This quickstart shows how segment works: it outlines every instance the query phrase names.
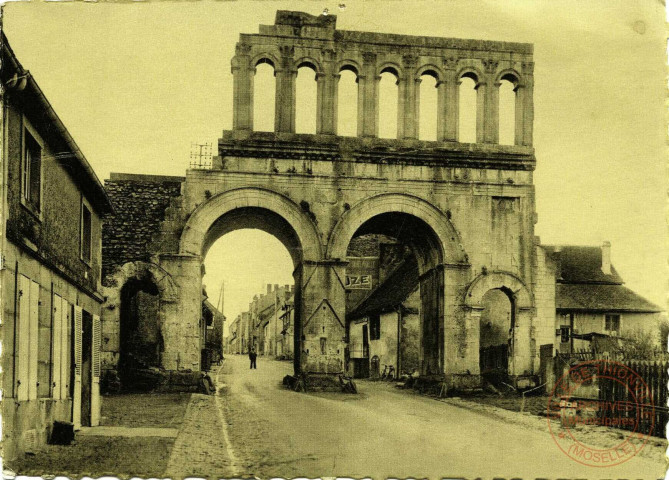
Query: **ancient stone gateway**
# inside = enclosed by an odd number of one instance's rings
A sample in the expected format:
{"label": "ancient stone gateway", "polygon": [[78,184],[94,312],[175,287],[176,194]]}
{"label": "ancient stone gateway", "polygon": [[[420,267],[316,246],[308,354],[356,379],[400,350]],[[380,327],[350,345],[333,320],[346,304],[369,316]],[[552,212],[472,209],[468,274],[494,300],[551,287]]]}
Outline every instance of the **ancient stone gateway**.
{"label": "ancient stone gateway", "polygon": [[[171,205],[153,245],[156,260],[177,286],[173,301],[165,302],[162,365],[169,369],[198,366],[200,351],[198,328],[203,258],[215,239],[238,228],[260,228],[279,238],[292,254],[296,286],[295,369],[314,376],[345,372],[347,337],[345,302],[346,250],[353,236],[368,232],[392,235],[413,249],[419,265],[421,297],[421,373],[442,375],[454,385],[476,385],[479,381],[479,324],[482,296],[487,289],[504,289],[514,300],[512,376],[532,375],[539,362],[534,340],[536,266],[534,233],[535,209],[532,173],[536,165],[532,143],[533,101],[533,65],[531,44],[393,35],[335,30],[336,17],[279,11],[273,26],[260,26],[260,34],[241,34],[232,63],[234,78],[234,128],[222,134],[212,169],[189,169],[181,188],[181,197]],[[261,62],[273,66],[276,80],[275,132],[253,132],[254,73]],[[317,87],[317,133],[295,134],[296,71],[305,65],[314,70]],[[339,73],[346,69],[358,76],[358,137],[337,136],[336,121]],[[397,139],[378,139],[379,79],[384,71],[396,75],[399,89]],[[436,77],[438,94],[437,141],[418,141],[419,83],[422,75]],[[458,84],[463,77],[476,81],[477,109],[477,143],[458,143]],[[515,91],[515,145],[498,145],[498,86],[503,79],[513,83]]]}

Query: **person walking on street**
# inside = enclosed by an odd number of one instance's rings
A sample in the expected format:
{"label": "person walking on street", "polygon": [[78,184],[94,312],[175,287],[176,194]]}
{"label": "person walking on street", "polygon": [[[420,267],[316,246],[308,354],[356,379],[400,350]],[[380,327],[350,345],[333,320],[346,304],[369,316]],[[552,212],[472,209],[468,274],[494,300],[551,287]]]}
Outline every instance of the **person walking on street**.
{"label": "person walking on street", "polygon": [[249,350],[250,368],[251,369],[257,369],[256,363],[257,355],[254,348],[253,348]]}

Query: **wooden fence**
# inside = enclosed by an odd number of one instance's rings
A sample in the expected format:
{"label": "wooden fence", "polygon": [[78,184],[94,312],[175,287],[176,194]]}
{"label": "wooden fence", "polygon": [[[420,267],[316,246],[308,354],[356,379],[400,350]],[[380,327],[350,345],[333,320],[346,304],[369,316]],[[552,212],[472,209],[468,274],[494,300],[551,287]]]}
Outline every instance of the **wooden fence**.
{"label": "wooden fence", "polygon": [[[579,352],[570,354],[556,354],[555,359],[555,375],[557,379],[567,373],[570,367],[578,363],[596,360],[610,363],[611,367],[610,371],[616,371],[614,367],[618,365],[623,365],[639,375],[644,382],[648,398],[637,403],[632,393],[626,384],[620,381],[600,375],[584,389],[578,389],[583,393],[576,393],[575,399],[598,400],[600,407],[598,411],[598,415],[604,425],[611,425],[620,428],[660,437],[665,437],[665,426],[669,419],[669,408],[667,408],[667,388],[669,380],[669,361],[665,360],[651,361],[618,361],[607,358],[599,358],[590,352]],[[612,405],[616,403],[616,408],[602,408],[603,405]]]}
{"label": "wooden fence", "polygon": [[635,402],[631,391],[624,383],[605,377],[598,377],[599,389],[599,402],[620,402],[629,408],[617,411],[606,408],[600,409],[600,418],[615,419],[626,418],[631,421],[622,423],[619,428],[630,430],[635,430],[640,433],[661,437],[665,437],[665,426],[669,418],[669,410],[667,406],[667,383],[669,379],[668,369],[669,361],[628,361],[615,363],[624,365],[639,375],[643,380],[649,396],[646,400],[642,399],[639,403]]}

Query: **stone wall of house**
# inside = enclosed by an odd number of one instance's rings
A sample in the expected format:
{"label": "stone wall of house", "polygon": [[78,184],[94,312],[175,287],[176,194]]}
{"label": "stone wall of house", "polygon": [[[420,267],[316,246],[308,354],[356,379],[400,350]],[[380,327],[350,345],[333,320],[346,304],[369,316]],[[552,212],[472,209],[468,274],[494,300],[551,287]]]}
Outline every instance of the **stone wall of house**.
{"label": "stone wall of house", "polygon": [[161,225],[172,202],[180,196],[183,177],[122,174],[112,173],[110,179],[105,181],[105,187],[116,212],[106,217],[103,224],[103,260],[102,277],[107,277],[116,267],[132,261],[147,260],[155,253],[151,245],[152,238],[160,231]]}
{"label": "stone wall of house", "polygon": [[556,266],[554,262],[543,247],[539,246],[539,238],[535,238],[536,264],[536,272],[535,281],[533,287],[534,298],[536,307],[536,315],[532,329],[531,341],[534,347],[535,372],[539,369],[540,360],[539,355],[540,349],[542,345],[553,345],[556,349],[559,345],[560,337],[555,334],[555,290]]}
{"label": "stone wall of house", "polygon": [[[7,105],[7,207],[9,211],[6,228],[8,238],[60,273],[91,294],[99,291],[101,255],[99,250],[101,214],[95,206],[95,197],[83,191],[80,181],[71,173],[73,169],[59,161],[49,161],[65,148],[53,136],[53,126],[40,121],[41,116],[26,111],[27,105]],[[23,198],[22,186],[22,157],[24,153],[23,140],[29,131],[41,147],[41,201],[38,207],[28,205]],[[91,210],[91,261],[82,260],[81,237],[82,194],[84,203]]]}

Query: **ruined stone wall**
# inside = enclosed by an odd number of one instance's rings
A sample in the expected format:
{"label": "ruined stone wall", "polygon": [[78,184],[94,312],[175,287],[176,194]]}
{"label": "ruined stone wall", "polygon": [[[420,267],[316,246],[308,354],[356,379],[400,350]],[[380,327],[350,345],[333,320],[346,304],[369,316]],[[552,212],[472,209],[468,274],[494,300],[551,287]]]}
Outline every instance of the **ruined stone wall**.
{"label": "ruined stone wall", "polygon": [[[319,18],[293,12],[279,12],[275,26],[262,26],[258,35],[241,35],[232,64],[234,80],[233,131],[223,131],[211,170],[188,170],[181,197],[167,213],[151,251],[173,253],[175,240],[179,246],[173,267],[182,262],[197,263],[218,237],[236,228],[261,228],[284,242],[295,263],[297,345],[300,351],[296,369],[311,373],[340,373],[344,367],[347,249],[356,232],[393,235],[416,251],[421,280],[421,373],[445,374],[477,381],[481,290],[474,300],[465,298],[478,280],[479,290],[507,287],[523,297],[518,314],[518,374],[531,374],[535,347],[533,287],[537,285],[534,240],[535,211],[533,173],[536,162],[532,145],[533,101],[532,45],[496,42],[335,31],[334,20],[323,23]],[[253,77],[259,61],[275,66],[277,99],[274,132],[253,132]],[[335,128],[336,80],[341,69],[353,70],[359,79],[358,137],[337,137]],[[295,71],[304,65],[315,68],[318,94],[316,134],[295,134]],[[376,78],[387,70],[397,74],[399,90],[397,139],[377,139],[378,100]],[[438,79],[438,141],[419,141],[417,81],[426,73]],[[460,143],[457,133],[457,84],[463,76],[477,81],[478,110],[476,143]],[[515,145],[498,145],[498,87],[502,79],[512,81],[516,88]],[[178,330],[173,348],[182,348],[184,314],[196,310],[196,298],[181,291]],[[196,283],[200,276],[184,277],[185,283]],[[252,340],[251,326],[246,338]]]}
{"label": "ruined stone wall", "polygon": [[105,186],[115,210],[115,214],[105,217],[102,231],[103,239],[103,266],[102,270],[103,278],[107,277],[116,267],[132,261],[147,260],[155,253],[150,246],[153,237],[160,231],[161,223],[165,218],[166,212],[172,200],[180,196],[182,177],[118,174],[112,173],[110,179],[105,181]]}

